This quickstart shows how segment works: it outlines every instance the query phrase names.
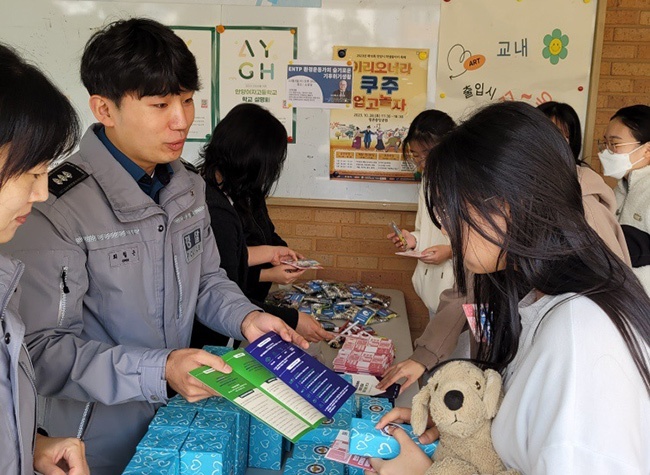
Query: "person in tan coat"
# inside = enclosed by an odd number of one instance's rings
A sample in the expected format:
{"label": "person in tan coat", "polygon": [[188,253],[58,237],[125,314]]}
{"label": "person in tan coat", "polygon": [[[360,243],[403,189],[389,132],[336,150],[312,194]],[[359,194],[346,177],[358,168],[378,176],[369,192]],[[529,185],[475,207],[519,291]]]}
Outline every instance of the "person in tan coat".
{"label": "person in tan coat", "polygon": [[[616,200],[613,190],[604,182],[603,178],[592,169],[580,158],[581,144],[581,131],[579,119],[574,109],[569,104],[549,102],[538,107],[556,124],[568,141],[576,162],[579,183],[581,184],[583,205],[587,222],[614,253],[630,266],[631,262],[623,231],[616,218]],[[377,388],[382,389],[406,377],[401,389],[403,391],[412,384],[421,376],[440,362],[449,358],[456,348],[459,337],[467,326],[467,321],[461,305],[473,302],[473,296],[460,293],[454,287],[441,292],[438,307],[434,317],[429,322],[423,333],[414,343],[415,347],[413,354],[407,359],[388,368]],[[470,343],[476,343],[470,339]]]}

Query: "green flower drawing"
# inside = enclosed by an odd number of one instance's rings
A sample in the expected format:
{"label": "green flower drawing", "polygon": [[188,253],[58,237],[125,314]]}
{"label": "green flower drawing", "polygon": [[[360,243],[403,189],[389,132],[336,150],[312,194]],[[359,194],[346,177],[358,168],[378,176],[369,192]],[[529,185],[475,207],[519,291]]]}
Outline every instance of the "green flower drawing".
{"label": "green flower drawing", "polygon": [[543,42],[544,42],[545,47],[542,52],[543,57],[550,60],[549,61],[554,65],[558,64],[559,60],[567,57],[568,53],[567,46],[569,43],[569,38],[567,35],[563,35],[560,29],[554,29],[552,33],[545,35]]}

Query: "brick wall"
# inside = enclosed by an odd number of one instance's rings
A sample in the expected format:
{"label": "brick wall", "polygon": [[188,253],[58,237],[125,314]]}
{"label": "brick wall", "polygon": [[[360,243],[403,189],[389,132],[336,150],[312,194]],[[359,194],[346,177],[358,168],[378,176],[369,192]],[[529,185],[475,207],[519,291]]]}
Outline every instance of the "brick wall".
{"label": "brick wall", "polygon": [[[650,0],[608,0],[607,5],[597,100],[597,107],[593,141],[593,149],[592,165],[600,172],[600,165],[597,158],[596,140],[603,135],[610,117],[621,107],[640,103],[650,105]],[[608,179],[612,186],[616,181]]]}
{"label": "brick wall", "polygon": [[[416,212],[402,211],[373,211],[354,209],[318,208],[272,205],[269,210],[280,235],[293,247],[307,256],[321,261],[327,268],[311,272],[305,277],[345,281],[359,280],[376,287],[395,288],[404,291],[412,336],[418,337],[428,322],[427,310],[414,292],[410,279],[415,266],[415,260],[395,256],[393,245],[384,238],[389,231],[387,223],[393,220],[402,228],[412,229]],[[603,133],[612,114],[621,107],[638,103],[650,104],[650,0],[609,0],[607,6],[595,121],[592,164],[598,171],[597,148],[595,142]]]}

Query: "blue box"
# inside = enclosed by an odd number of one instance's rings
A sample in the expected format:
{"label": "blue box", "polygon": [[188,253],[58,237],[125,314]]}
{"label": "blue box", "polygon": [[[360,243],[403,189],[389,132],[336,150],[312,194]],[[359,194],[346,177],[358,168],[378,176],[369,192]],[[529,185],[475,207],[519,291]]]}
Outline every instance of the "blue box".
{"label": "blue box", "polygon": [[202,412],[207,413],[213,412],[229,414],[235,417],[235,449],[237,452],[234,475],[244,475],[248,464],[249,438],[250,415],[246,412],[223,397],[213,397],[205,400]]}
{"label": "blue box", "polygon": [[150,424],[150,426],[159,426],[182,427],[188,428],[195,417],[197,412],[196,410],[188,407],[176,406],[163,406],[158,409],[154,418]]}
{"label": "blue box", "polygon": [[220,357],[229,352],[235,349],[231,347],[219,346],[205,345],[202,349],[216,356]]}
{"label": "blue box", "polygon": [[295,444],[293,450],[292,457],[298,459],[319,459],[324,457],[328,450],[330,446],[326,444],[322,444],[309,442],[305,442],[301,441]]}
{"label": "blue box", "polygon": [[364,475],[365,471],[362,468],[354,466],[349,465],[345,468],[347,468],[347,475]]}
{"label": "blue box", "polygon": [[147,451],[143,452],[138,449],[121,475],[179,475],[178,458],[177,454],[156,454]]}
{"label": "blue box", "polygon": [[[375,423],[367,419],[353,418],[351,424],[349,453],[351,454],[369,457],[377,457],[385,459],[391,459],[399,455],[400,447],[396,439],[375,428]],[[419,442],[418,436],[413,433],[410,425],[402,424],[397,424],[408,433],[411,438],[428,456],[432,456],[438,443],[437,441],[432,444],[424,445]]]}
{"label": "blue box", "polygon": [[380,420],[382,416],[386,414],[394,408],[392,404],[387,398],[365,397],[360,397],[360,415],[362,419],[368,419],[376,423]]}
{"label": "blue box", "polygon": [[201,400],[193,403],[189,402],[184,398],[180,395],[176,395],[170,399],[167,404],[168,407],[181,407],[191,409],[199,410],[204,404],[206,400]]}
{"label": "blue box", "polygon": [[330,445],[334,442],[340,430],[349,430],[352,417],[351,414],[344,412],[339,412],[331,419],[326,419],[316,428],[310,431],[301,437],[300,442],[307,442]]}
{"label": "blue box", "polygon": [[214,431],[192,430],[186,439],[180,451],[180,470],[181,475],[201,475],[205,474],[216,475],[231,475],[234,470],[235,457],[234,439],[231,435],[224,431]]}
{"label": "blue box", "polygon": [[283,436],[268,425],[253,417],[250,422],[249,444],[248,465],[250,467],[274,470],[280,470],[282,465],[283,453]]}
{"label": "blue box", "polygon": [[286,463],[284,470],[284,475],[311,475],[315,474],[326,475],[345,475],[345,465],[325,459],[305,459],[289,458]]}
{"label": "blue box", "polygon": [[151,426],[145,435],[138,444],[137,451],[146,456],[153,456],[156,460],[160,458],[169,459],[173,457],[174,465],[171,473],[179,473],[179,452],[189,432],[187,428],[159,426]]}

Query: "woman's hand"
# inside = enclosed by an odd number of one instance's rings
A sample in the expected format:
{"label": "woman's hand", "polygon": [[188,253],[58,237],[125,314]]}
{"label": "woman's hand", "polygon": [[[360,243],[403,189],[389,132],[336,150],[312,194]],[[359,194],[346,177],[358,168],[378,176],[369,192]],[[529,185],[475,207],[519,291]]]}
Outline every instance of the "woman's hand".
{"label": "woman's hand", "polygon": [[84,443],[80,439],[72,438],[60,438],[48,437],[38,434],[35,439],[34,458],[34,469],[44,475],[89,475],[90,471],[86,460]]}
{"label": "woman's hand", "polygon": [[[401,475],[405,474],[412,475],[424,475],[432,464],[431,460],[413,441],[404,430],[398,427],[390,427],[391,435],[400,443],[400,454],[395,458],[391,460],[385,460],[378,458],[371,458],[370,462],[374,470],[381,475]],[[370,474],[367,470],[365,473]]]}
{"label": "woman's hand", "polygon": [[292,266],[284,264],[281,264],[268,269],[262,269],[260,273],[260,282],[273,282],[279,284],[291,284],[297,280],[305,271],[305,269],[298,269]]}
{"label": "woman's hand", "polygon": [[284,261],[292,261],[303,258],[302,255],[285,246],[259,245],[261,246],[251,246],[247,247],[249,256],[248,261],[249,266],[253,266],[266,263],[270,263],[275,266],[279,265]]}
{"label": "woman's hand", "polygon": [[[395,407],[381,418],[375,427],[378,429],[383,429],[388,423],[402,423],[411,424],[411,408]],[[427,445],[432,443],[439,438],[439,433],[429,415],[427,423],[427,429],[419,438],[419,442],[424,445]]]}
{"label": "woman's hand", "polygon": [[436,245],[428,248],[422,251],[422,256],[419,260],[427,264],[439,265],[452,258],[451,246],[447,245]]}
{"label": "woman's hand", "polygon": [[396,233],[391,233],[387,235],[387,239],[391,240],[397,248],[403,251],[409,250],[415,248],[417,244],[416,238],[407,230],[403,229],[402,233],[407,243],[405,247],[399,238]]}
{"label": "woman's hand", "polygon": [[318,342],[324,340],[331,340],[335,336],[329,332],[324,330],[320,322],[310,315],[299,311],[298,325],[297,323],[296,332],[305,338],[308,342]]}
{"label": "woman's hand", "polygon": [[377,386],[378,389],[386,390],[389,386],[403,378],[407,378],[400,388],[400,394],[406,389],[420,378],[426,369],[424,365],[408,358],[407,360],[391,366],[383,373],[381,382]]}

